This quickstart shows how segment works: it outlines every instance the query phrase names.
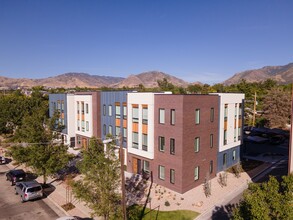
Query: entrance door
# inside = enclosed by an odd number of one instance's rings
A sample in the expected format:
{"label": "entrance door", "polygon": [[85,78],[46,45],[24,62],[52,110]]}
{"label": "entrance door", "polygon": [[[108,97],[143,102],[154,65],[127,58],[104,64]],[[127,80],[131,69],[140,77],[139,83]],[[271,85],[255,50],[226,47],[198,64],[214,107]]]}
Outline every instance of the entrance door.
{"label": "entrance door", "polygon": [[141,160],[133,157],[132,162],[132,169],[133,173],[138,174],[140,174],[142,169],[141,168]]}
{"label": "entrance door", "polygon": [[85,150],[87,147],[87,140],[88,139],[84,138],[82,140],[82,146]]}

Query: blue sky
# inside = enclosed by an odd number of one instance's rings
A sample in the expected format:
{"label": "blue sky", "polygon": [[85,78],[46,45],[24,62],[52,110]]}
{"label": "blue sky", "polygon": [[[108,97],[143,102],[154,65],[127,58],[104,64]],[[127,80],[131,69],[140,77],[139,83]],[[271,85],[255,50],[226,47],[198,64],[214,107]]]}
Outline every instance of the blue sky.
{"label": "blue sky", "polygon": [[59,75],[68,72],[83,72],[95,75],[102,75],[126,77],[130,75],[152,70],[162,71],[190,82],[198,81],[211,84],[221,82],[241,71],[258,68],[269,65],[283,65],[293,62],[293,0],[223,0],[219,1],[199,0],[103,0],[0,0],[0,76],[16,78],[42,78]]}

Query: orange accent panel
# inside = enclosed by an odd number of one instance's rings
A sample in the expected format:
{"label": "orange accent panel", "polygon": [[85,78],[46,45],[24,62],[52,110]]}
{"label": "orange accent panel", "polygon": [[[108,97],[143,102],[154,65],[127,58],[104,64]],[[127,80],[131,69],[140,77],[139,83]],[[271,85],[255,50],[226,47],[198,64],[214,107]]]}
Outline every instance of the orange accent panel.
{"label": "orange accent panel", "polygon": [[77,114],[77,119],[80,120],[80,116],[81,115]]}
{"label": "orange accent panel", "polygon": [[142,104],[143,109],[144,108],[148,108],[148,105],[144,104]]}
{"label": "orange accent panel", "polygon": [[227,123],[228,125],[227,121],[224,121],[224,129],[227,130]]}
{"label": "orange accent panel", "polygon": [[116,126],[120,126],[120,119],[115,119],[115,124]]}
{"label": "orange accent panel", "polygon": [[234,128],[236,128],[236,125],[237,121],[238,120],[234,119]]}
{"label": "orange accent panel", "polygon": [[85,115],[83,113],[82,115],[82,121],[86,120],[85,119]]}
{"label": "orange accent panel", "polygon": [[138,104],[132,104],[133,109],[134,108],[138,108],[139,107]]}
{"label": "orange accent panel", "polygon": [[64,113],[61,113],[61,118],[64,119]]}
{"label": "orange accent panel", "polygon": [[127,128],[127,120],[123,120],[123,127],[126,128]]}
{"label": "orange accent panel", "polygon": [[242,119],[239,119],[238,123],[238,127],[242,126]]}
{"label": "orange accent panel", "polygon": [[132,131],[134,132],[138,132],[138,123],[132,123]]}
{"label": "orange accent panel", "polygon": [[148,132],[148,125],[144,124],[142,126],[142,133],[147,134]]}

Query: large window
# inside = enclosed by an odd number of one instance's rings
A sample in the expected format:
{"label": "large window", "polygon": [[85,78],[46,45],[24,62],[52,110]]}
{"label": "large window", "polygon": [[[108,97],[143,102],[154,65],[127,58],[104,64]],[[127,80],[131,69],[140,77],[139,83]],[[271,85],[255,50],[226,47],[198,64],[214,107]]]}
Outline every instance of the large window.
{"label": "large window", "polygon": [[224,109],[224,120],[227,121],[228,115],[228,104],[225,104]]}
{"label": "large window", "polygon": [[148,149],[148,135],[146,134],[142,134],[142,150],[147,151]]}
{"label": "large window", "polygon": [[103,115],[106,116],[106,105],[103,105]]}
{"label": "large window", "polygon": [[199,152],[200,148],[200,138],[198,137],[196,137],[194,141],[194,150],[195,152]]}
{"label": "large window", "polygon": [[148,124],[148,108],[147,107],[143,107],[142,112],[142,123],[144,124]]}
{"label": "large window", "polygon": [[238,127],[238,140],[241,140],[241,127]]}
{"label": "large window", "polygon": [[200,109],[196,109],[195,112],[195,124],[200,124]]}
{"label": "large window", "polygon": [[194,172],[194,180],[198,180],[199,178],[199,167],[197,167],[199,166],[195,167]]}
{"label": "large window", "polygon": [[237,104],[235,104],[234,115],[235,120],[237,117],[237,110],[238,112]]}
{"label": "large window", "polygon": [[123,119],[127,119],[127,106],[123,104]]}
{"label": "large window", "polygon": [[121,108],[119,104],[116,104],[115,107],[115,118],[120,119],[121,115]]}
{"label": "large window", "polygon": [[175,170],[174,169],[170,169],[170,183],[174,184],[175,182]]}
{"label": "large window", "polygon": [[227,163],[227,154],[225,152],[223,155],[223,166],[226,167]]}
{"label": "large window", "polygon": [[138,133],[137,132],[133,132],[132,135],[132,147],[138,149]]}
{"label": "large window", "polygon": [[90,122],[86,121],[86,131],[89,131],[89,123]]}
{"label": "large window", "polygon": [[227,143],[227,130],[224,130],[224,143],[222,144],[226,145]]}
{"label": "large window", "polygon": [[111,116],[112,116],[112,105],[109,105],[108,108],[108,115]]}
{"label": "large window", "polygon": [[132,110],[132,116],[133,122],[137,123],[139,120],[139,111],[138,107],[133,107]]}
{"label": "large window", "polygon": [[159,109],[159,122],[160,124],[164,124],[165,122],[165,109]]}
{"label": "large window", "polygon": [[109,125],[109,134],[112,135],[113,134],[113,130],[111,125]]}
{"label": "large window", "polygon": [[210,174],[213,173],[213,161],[211,159],[209,169]]}
{"label": "large window", "polygon": [[88,115],[89,112],[89,108],[87,103],[86,105],[86,112]]}
{"label": "large window", "polygon": [[237,128],[234,128],[234,142],[238,141],[237,140],[237,136],[236,138],[237,134]]}
{"label": "large window", "polygon": [[81,113],[84,114],[84,102],[81,102]]}
{"label": "large window", "polygon": [[160,165],[159,165],[159,179],[164,180],[165,178],[165,167]]}
{"label": "large window", "polygon": [[149,161],[143,160],[143,170],[146,172],[150,172],[150,166]]}
{"label": "large window", "polygon": [[106,124],[104,124],[103,127],[103,134],[106,135],[107,134],[106,131]]}
{"label": "large window", "polygon": [[120,126],[116,126],[115,129],[115,134],[116,136],[120,135]]}
{"label": "large window", "polygon": [[79,114],[80,109],[80,105],[78,101],[77,102],[77,114]]}
{"label": "large window", "polygon": [[242,105],[243,104],[239,103],[239,108],[238,113],[240,119],[242,116]]}
{"label": "large window", "polygon": [[160,151],[164,152],[165,148],[165,137],[159,136],[159,151]]}
{"label": "large window", "polygon": [[236,159],[236,150],[233,150],[232,156],[232,160],[235,161]]}
{"label": "large window", "polygon": [[175,125],[175,109],[171,109],[170,116],[170,123],[171,125]]}
{"label": "large window", "polygon": [[77,120],[77,130],[80,131],[80,120]]}
{"label": "large window", "polygon": [[175,140],[176,139],[172,138],[170,140],[170,154],[174,155],[175,153]]}
{"label": "large window", "polygon": [[213,134],[210,134],[210,146],[212,149],[213,145]]}

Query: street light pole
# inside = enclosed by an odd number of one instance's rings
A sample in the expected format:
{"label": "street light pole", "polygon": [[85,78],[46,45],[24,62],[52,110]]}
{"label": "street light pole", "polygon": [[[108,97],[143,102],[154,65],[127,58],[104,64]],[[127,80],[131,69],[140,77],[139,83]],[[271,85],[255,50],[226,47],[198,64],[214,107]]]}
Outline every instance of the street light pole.
{"label": "street light pole", "polygon": [[119,141],[120,149],[119,147],[120,155],[120,159],[121,175],[121,181],[122,187],[121,185],[122,195],[122,205],[123,215],[123,219],[126,220],[127,218],[126,213],[126,209],[125,192],[125,183],[124,166],[124,157],[123,144],[123,140],[121,132],[119,135]]}

